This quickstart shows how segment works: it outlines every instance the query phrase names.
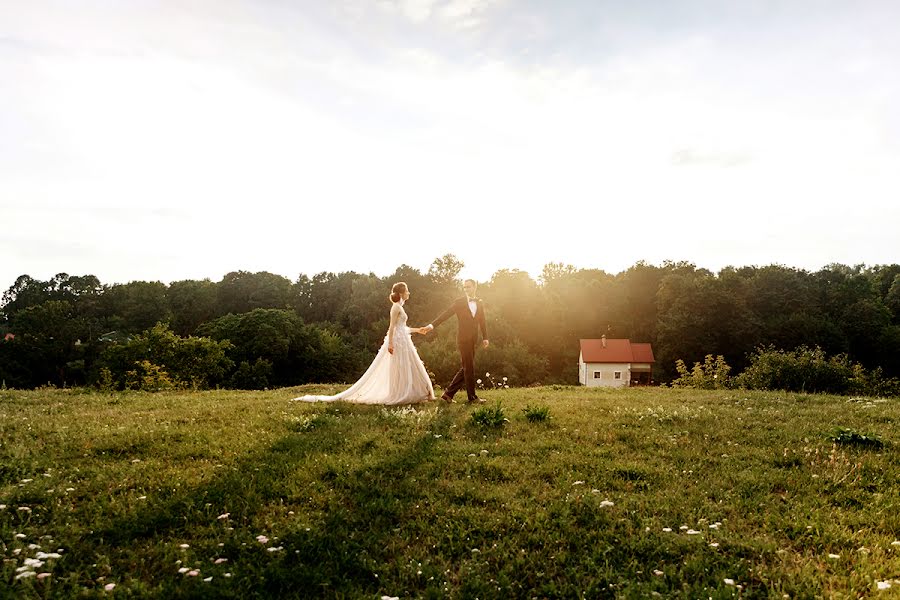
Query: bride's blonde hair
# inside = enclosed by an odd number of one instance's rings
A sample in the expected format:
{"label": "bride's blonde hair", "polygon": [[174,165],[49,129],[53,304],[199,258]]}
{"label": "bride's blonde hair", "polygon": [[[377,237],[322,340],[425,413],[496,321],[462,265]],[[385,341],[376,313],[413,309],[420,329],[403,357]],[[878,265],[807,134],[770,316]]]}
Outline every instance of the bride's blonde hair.
{"label": "bride's blonde hair", "polygon": [[407,292],[408,288],[405,282],[397,282],[392,286],[392,290],[390,296],[391,302],[395,303],[399,302],[403,294]]}

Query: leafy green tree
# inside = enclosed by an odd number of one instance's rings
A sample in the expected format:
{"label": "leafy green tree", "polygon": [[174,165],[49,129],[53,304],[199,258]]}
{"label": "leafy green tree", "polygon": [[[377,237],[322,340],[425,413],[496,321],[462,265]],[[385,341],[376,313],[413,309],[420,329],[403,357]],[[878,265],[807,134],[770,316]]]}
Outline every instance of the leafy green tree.
{"label": "leafy green tree", "polygon": [[891,313],[893,323],[900,325],[900,275],[896,275],[888,291],[885,296],[885,304]]}
{"label": "leafy green tree", "polygon": [[97,364],[97,379],[102,369],[107,369],[119,390],[145,379],[156,381],[163,387],[167,380],[180,387],[203,389],[220,384],[235,363],[226,355],[232,349],[229,342],[200,337],[180,337],[163,324],[158,324],[137,335],[124,344],[110,343],[104,350]]}
{"label": "leafy green tree", "polygon": [[5,291],[0,302],[5,317],[10,318],[20,311],[31,306],[35,306],[52,299],[49,293],[47,283],[34,279],[25,273],[17,278],[13,285]]}
{"label": "leafy green tree", "polygon": [[269,362],[272,368],[269,384],[273,386],[295,385],[300,383],[336,381],[347,380],[359,375],[357,355],[336,335],[313,325],[306,325],[301,318],[292,311],[273,309],[256,309],[248,313],[227,315],[200,326],[199,332],[217,340],[228,340],[232,345],[230,356],[238,366],[245,361],[252,366],[259,358]]}
{"label": "leafy green tree", "polygon": [[464,262],[460,260],[453,254],[448,253],[441,257],[435,259],[429,267],[428,276],[435,285],[447,288],[456,288],[462,283],[459,278],[459,274],[465,266]]}
{"label": "leafy green tree", "polygon": [[686,362],[700,361],[708,354],[722,355],[732,364],[742,365],[745,355],[754,347],[757,327],[753,316],[744,303],[744,299],[730,292],[721,281],[706,273],[699,273],[692,275],[669,275],[662,281],[658,295],[659,316],[657,358],[660,362],[662,371],[668,379],[672,376],[671,369],[677,358],[684,358]]}
{"label": "leafy green tree", "polygon": [[166,295],[171,313],[171,328],[179,335],[183,336],[193,334],[200,324],[210,320],[216,316],[217,304],[217,285],[208,279],[202,280],[186,280],[173,282],[169,285]]}
{"label": "leafy green tree", "polygon": [[100,299],[100,310],[108,329],[136,333],[149,329],[159,322],[167,322],[172,318],[167,297],[167,286],[160,282],[133,281],[125,284],[115,284],[106,289]]}
{"label": "leafy green tree", "polygon": [[38,305],[28,307],[16,313],[11,324],[19,344],[12,346],[22,350],[22,356],[18,360],[20,371],[30,373],[30,386],[40,385],[49,381],[60,386],[84,383],[84,373],[83,350],[80,346],[80,339],[86,337],[87,330],[84,319],[77,317],[71,303],[67,301],[51,300]]}
{"label": "leafy green tree", "polygon": [[235,271],[227,274],[217,285],[218,305],[217,314],[221,316],[230,313],[239,314],[259,308],[265,308],[284,309],[289,307],[291,299],[292,285],[289,279],[282,276],[263,271],[255,273],[243,271]]}

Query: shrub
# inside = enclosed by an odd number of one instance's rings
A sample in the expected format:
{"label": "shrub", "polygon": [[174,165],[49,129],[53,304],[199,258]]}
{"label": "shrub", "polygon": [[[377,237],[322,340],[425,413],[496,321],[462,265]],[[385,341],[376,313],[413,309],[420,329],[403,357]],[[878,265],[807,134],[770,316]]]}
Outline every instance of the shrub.
{"label": "shrub", "polygon": [[750,366],[735,380],[739,385],[750,389],[781,390],[800,392],[846,394],[859,394],[875,396],[900,396],[900,382],[895,378],[885,378],[880,368],[868,371],[858,363],[853,363],[845,353],[828,357],[822,349],[802,346],[792,351],[777,350],[771,347],[757,349],[750,357]]}
{"label": "shrub", "polygon": [[549,407],[545,406],[538,406],[532,407],[531,405],[527,405],[523,410],[525,418],[530,422],[544,422],[550,419],[550,414]]}
{"label": "shrub", "polygon": [[165,370],[161,367],[152,363],[149,360],[135,361],[135,369],[126,372],[126,388],[131,390],[148,391],[154,392],[168,389],[172,389],[175,385]]}
{"label": "shrub", "polygon": [[707,353],[703,364],[695,362],[693,367],[689,372],[683,360],[679,359],[676,362],[676,367],[679,377],[672,382],[672,387],[679,387],[705,389],[719,389],[730,387],[731,381],[729,374],[731,368],[726,362],[722,355],[714,356]]}
{"label": "shrub", "polygon": [[265,359],[259,358],[251,364],[249,361],[242,361],[229,380],[228,387],[234,389],[254,390],[267,389],[269,386],[269,379],[272,375],[273,369],[271,362]]}
{"label": "shrub", "polygon": [[509,421],[506,417],[501,404],[498,402],[495,406],[491,407],[487,406],[482,407],[474,411],[471,416],[472,422],[477,426],[484,428],[501,428]]}
{"label": "shrub", "polygon": [[[175,334],[165,324],[159,324],[124,343],[112,343],[104,349],[98,362],[98,374],[106,368],[117,389],[128,387],[135,389],[144,389],[137,381],[149,376],[152,370],[145,369],[144,363],[157,367],[165,373],[171,384],[179,387],[206,388],[218,383],[234,363],[225,355],[231,344],[226,341],[217,342],[208,338],[192,337],[183,338]],[[102,385],[112,385],[107,382]],[[98,375],[97,382],[101,381]]]}

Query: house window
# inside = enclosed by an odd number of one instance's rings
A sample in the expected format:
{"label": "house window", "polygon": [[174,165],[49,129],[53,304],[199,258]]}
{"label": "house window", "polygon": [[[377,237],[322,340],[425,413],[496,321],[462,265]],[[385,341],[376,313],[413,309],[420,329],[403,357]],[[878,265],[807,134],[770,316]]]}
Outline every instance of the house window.
{"label": "house window", "polygon": [[602,372],[600,371],[596,371],[593,373],[594,379],[601,379],[602,376]]}
{"label": "house window", "polygon": [[622,378],[622,372],[620,371],[615,371],[614,374],[614,379],[617,380],[621,380]]}

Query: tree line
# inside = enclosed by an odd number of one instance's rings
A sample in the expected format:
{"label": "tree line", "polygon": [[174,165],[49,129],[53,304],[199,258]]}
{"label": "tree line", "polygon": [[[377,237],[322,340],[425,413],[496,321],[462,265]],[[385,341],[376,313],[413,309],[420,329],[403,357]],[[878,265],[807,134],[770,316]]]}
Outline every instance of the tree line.
{"label": "tree line", "polygon": [[[435,259],[426,273],[403,264],[387,277],[353,272],[301,274],[294,280],[267,272],[231,271],[219,281],[197,280],[103,284],[96,276],[59,274],[46,282],[22,274],[4,293],[0,302],[0,379],[8,387],[103,385],[122,388],[148,381],[164,384],[248,389],[355,380],[367,367],[388,329],[389,290],[394,281],[406,281],[413,295],[406,307],[411,325],[427,324],[459,295],[463,262],[449,254]],[[506,377],[509,384],[576,383],[580,338],[612,337],[652,343],[655,355],[654,380],[663,384],[678,378],[677,360],[690,364],[720,354],[737,373],[743,371],[759,347],[788,351],[803,347],[817,348],[895,377],[900,375],[900,265],[850,266],[835,264],[813,272],[781,265],[728,267],[714,273],[688,262],[667,261],[658,266],[640,262],[617,274],[556,263],[547,264],[537,279],[516,269],[501,269],[477,288],[485,306],[492,347],[478,353],[476,364],[495,379]],[[415,338],[421,356],[437,383],[446,383],[458,366],[453,322],[426,336]]]}

